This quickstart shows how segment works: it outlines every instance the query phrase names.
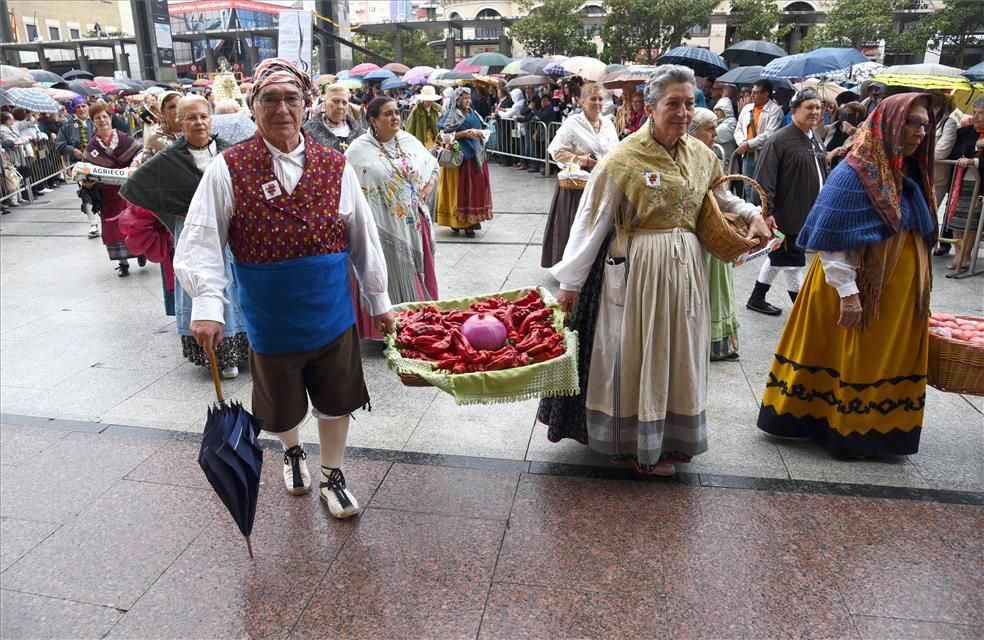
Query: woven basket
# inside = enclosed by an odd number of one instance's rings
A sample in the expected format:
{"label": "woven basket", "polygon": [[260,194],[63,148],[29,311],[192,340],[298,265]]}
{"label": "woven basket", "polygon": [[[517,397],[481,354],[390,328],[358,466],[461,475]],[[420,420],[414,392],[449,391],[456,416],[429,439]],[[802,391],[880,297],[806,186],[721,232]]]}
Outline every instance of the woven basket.
{"label": "woven basket", "polygon": [[563,189],[581,191],[586,187],[588,181],[581,179],[569,177],[559,178],[559,186]]}
{"label": "woven basket", "polygon": [[728,183],[733,180],[739,180],[745,182],[754,188],[760,196],[763,217],[767,215],[768,205],[765,193],[761,186],[753,180],[741,175],[734,174],[723,176],[711,184],[698,217],[696,230],[698,238],[706,250],[720,260],[727,263],[733,262],[743,254],[758,246],[758,242],[745,239],[747,228],[739,217],[722,213],[712,192],[717,186]]}
{"label": "woven basket", "polygon": [[[929,333],[928,384],[942,391],[971,395],[984,396],[984,348],[978,345]],[[984,319],[968,316],[956,316],[960,318],[981,323]]]}

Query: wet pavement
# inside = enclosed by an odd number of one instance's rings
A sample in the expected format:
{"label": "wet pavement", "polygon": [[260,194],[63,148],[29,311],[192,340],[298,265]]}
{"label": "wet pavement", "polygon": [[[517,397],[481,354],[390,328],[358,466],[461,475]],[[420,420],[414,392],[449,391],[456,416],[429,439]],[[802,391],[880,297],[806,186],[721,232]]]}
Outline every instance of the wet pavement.
{"label": "wet pavement", "polygon": [[[754,427],[759,395],[790,303],[774,291],[769,300],[785,310],[778,319],[746,312],[743,306],[758,265],[736,269],[742,360],[710,366],[710,450],[670,481],[640,480],[575,443],[551,444],[533,420],[536,403],[459,407],[436,390],[403,387],[371,343],[363,348],[373,409],[353,421],[346,475],[365,512],[351,521],[335,522],[314,494],[295,499],[281,488],[279,454],[268,449],[250,560],[237,530],[197,467],[198,437],[213,390],[207,371],[184,362],[172,320],[163,314],[159,269],[132,266],[130,278],[118,279],[99,240],[88,240],[73,190],[63,186],[33,206],[17,208],[0,222],[0,638],[346,638],[632,638],[978,638],[984,636],[984,400],[929,390],[920,453],[895,459],[843,463],[810,443],[773,440]],[[536,285],[556,286],[539,264],[541,239],[554,181],[492,166],[495,218],[472,240],[438,231],[437,265],[442,298]],[[937,262],[933,310],[982,314],[984,279],[950,280]],[[246,371],[225,385],[227,397],[249,404],[251,383]],[[316,424],[304,425],[305,442],[316,443]],[[317,446],[309,447],[308,465],[317,470]]]}

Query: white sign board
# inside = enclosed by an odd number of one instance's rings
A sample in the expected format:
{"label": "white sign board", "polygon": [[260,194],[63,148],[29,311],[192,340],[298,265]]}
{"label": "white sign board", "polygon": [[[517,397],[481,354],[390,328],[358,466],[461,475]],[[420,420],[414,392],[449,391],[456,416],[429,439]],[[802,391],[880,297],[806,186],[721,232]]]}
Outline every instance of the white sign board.
{"label": "white sign board", "polygon": [[278,56],[293,61],[306,73],[310,73],[312,57],[312,12],[300,10],[283,10],[279,14]]}

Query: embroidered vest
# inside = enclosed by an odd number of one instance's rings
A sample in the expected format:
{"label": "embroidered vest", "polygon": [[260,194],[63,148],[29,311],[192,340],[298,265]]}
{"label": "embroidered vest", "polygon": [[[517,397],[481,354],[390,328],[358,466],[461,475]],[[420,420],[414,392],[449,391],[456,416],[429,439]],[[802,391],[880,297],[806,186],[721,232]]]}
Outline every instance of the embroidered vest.
{"label": "embroidered vest", "polygon": [[315,142],[310,136],[305,136],[305,169],[293,192],[288,194],[274,174],[272,156],[258,133],[252,139],[223,151],[231,178],[236,205],[229,229],[229,244],[237,261],[258,264],[286,261],[298,258],[343,252],[347,250],[343,223],[337,215],[345,160],[344,156]]}

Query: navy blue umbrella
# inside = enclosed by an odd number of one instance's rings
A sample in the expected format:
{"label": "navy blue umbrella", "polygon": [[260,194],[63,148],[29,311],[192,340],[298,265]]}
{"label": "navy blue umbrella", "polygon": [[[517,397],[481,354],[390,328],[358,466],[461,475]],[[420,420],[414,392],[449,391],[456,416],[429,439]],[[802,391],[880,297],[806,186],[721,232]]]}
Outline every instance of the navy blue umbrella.
{"label": "navy blue umbrella", "polygon": [[655,60],[658,64],[674,64],[686,66],[694,70],[695,74],[702,77],[712,76],[716,77],[728,71],[728,65],[722,57],[705,48],[686,46],[677,46]]}
{"label": "navy blue umbrella", "polygon": [[766,77],[779,78],[801,78],[840,71],[849,68],[858,63],[869,62],[869,58],[856,49],[850,48],[820,48],[806,53],[796,54],[773,60],[765,66],[764,73]]}
{"label": "navy blue umbrella", "polygon": [[960,74],[972,81],[984,81],[984,61],[969,68]]}
{"label": "navy blue umbrella", "polygon": [[766,64],[774,59],[787,56],[787,52],[774,43],[760,40],[746,40],[734,44],[721,53],[722,58],[730,64],[742,66],[753,65],[762,65]]}
{"label": "navy blue umbrella", "polygon": [[208,354],[212,370],[218,403],[210,408],[204,430],[198,461],[206,477],[220,499],[227,508],[245,538],[249,555],[253,557],[250,535],[254,524],[262,465],[262,451],[256,439],[263,424],[238,403],[227,404],[224,400],[214,350],[209,350]]}

